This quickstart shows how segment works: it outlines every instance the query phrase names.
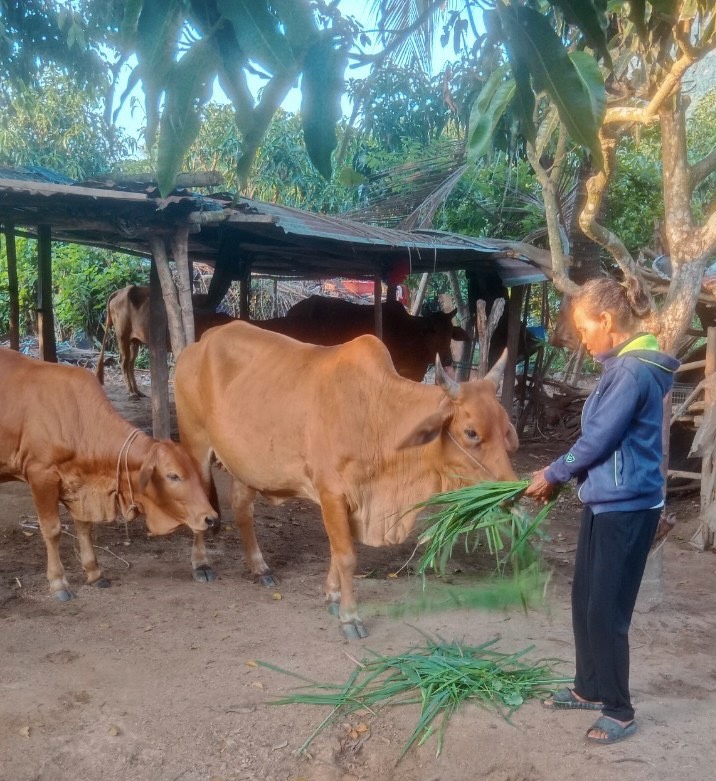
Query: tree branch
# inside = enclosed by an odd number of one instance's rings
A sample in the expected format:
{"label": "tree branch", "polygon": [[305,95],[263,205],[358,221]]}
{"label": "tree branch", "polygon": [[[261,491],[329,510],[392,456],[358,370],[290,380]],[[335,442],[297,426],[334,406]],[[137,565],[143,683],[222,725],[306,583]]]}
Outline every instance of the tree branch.
{"label": "tree branch", "polygon": [[695,163],[690,167],[689,176],[691,190],[693,191],[703,180],[716,171],[716,147],[710,153]]}
{"label": "tree branch", "polygon": [[[552,282],[559,290],[568,295],[574,295],[580,288],[569,278],[568,269],[571,264],[570,259],[563,251],[559,220],[559,203],[556,183],[541,164],[535,146],[531,143],[527,144],[527,157],[541,184],[552,264]],[[562,132],[560,127],[560,137]]]}

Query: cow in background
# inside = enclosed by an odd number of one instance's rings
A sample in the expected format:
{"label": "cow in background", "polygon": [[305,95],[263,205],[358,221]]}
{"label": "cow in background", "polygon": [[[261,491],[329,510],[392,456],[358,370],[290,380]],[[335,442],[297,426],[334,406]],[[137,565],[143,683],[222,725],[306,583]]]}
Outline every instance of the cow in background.
{"label": "cow in background", "polygon": [[[437,354],[445,367],[452,364],[451,341],[469,341],[466,331],[452,322],[457,310],[449,312],[431,312],[421,317],[412,316],[399,301],[389,301],[382,304],[383,340],[391,356],[396,370],[400,376],[420,383]],[[304,342],[326,346],[334,346],[375,331],[375,305],[360,305],[336,298],[321,296],[310,296],[290,308],[285,317],[266,321],[254,321],[254,325],[290,336]]]}
{"label": "cow in background", "polygon": [[[450,340],[467,340],[468,336],[463,329],[452,324],[454,313],[433,313],[425,317],[412,317],[399,302],[387,302],[383,305],[383,337],[399,375],[420,382],[437,353],[446,366],[452,364]],[[358,305],[336,298],[312,296],[294,305],[285,317],[250,322],[259,327],[287,335],[300,341],[327,346],[343,343],[359,335],[375,332],[373,305]],[[144,395],[138,388],[134,371],[139,346],[149,342],[149,288],[144,286],[128,286],[113,293],[108,299],[104,335],[96,370],[100,384],[104,379],[105,349],[111,325],[115,328],[121,369],[130,397],[136,399]],[[193,296],[196,339],[210,328],[234,322],[234,318],[224,314],[198,309],[205,297]]]}
{"label": "cow in background", "polygon": [[[120,417],[111,406],[96,379],[83,368],[41,362],[0,347],[0,483],[15,480],[26,482],[30,487],[48,557],[47,577],[52,595],[62,602],[73,598],[60,558],[61,523],[57,506],[62,503],[72,516],[77,534],[80,559],[89,583],[103,588],[109,585],[98,566],[91,539],[92,523],[114,520],[119,513],[129,520],[144,512],[150,534],[164,535],[185,524],[197,534],[218,524],[218,518],[206,495],[195,463],[175,442],[154,440]],[[206,579],[200,568],[194,576]]]}
{"label": "cow in background", "polygon": [[[505,359],[484,379],[459,384],[447,376],[436,356],[436,386],[408,381],[397,374],[384,343],[369,334],[332,348],[310,345],[239,321],[210,331],[183,351],[175,367],[175,396],[181,441],[201,467],[207,490],[216,502],[211,472],[212,461],[219,461],[233,477],[232,502],[251,572],[269,586],[273,581],[254,534],[253,505],[257,492],[278,503],[292,497],[307,497],[320,505],[332,555],[326,583],[326,598],[332,612],[337,612],[346,638],[364,637],[366,632],[357,611],[352,582],[356,566],[354,540],[375,547],[402,543],[413,528],[418,511],[414,506],[436,493],[483,480],[515,480],[509,457],[518,447],[517,435],[495,393]],[[201,533],[197,533],[193,560],[209,567]]]}

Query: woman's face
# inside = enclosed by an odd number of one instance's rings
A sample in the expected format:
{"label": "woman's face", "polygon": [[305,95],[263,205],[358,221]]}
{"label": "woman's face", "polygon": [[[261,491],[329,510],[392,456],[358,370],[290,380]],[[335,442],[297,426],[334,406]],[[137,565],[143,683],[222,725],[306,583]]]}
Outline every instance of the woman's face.
{"label": "woman's face", "polygon": [[613,331],[613,319],[611,313],[605,311],[600,313],[597,317],[587,312],[582,304],[578,304],[574,307],[573,319],[582,343],[591,355],[607,352],[614,346],[612,335]]}

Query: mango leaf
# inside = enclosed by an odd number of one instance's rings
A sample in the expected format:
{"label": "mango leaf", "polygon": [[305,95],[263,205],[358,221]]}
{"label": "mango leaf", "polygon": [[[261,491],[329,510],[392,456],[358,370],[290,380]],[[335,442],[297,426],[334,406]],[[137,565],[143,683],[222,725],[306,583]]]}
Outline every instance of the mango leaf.
{"label": "mango leaf", "polygon": [[292,0],[272,0],[271,6],[278,12],[285,31],[286,37],[297,60],[301,60],[305,51],[314,41],[317,35],[317,29],[314,16],[309,4]]}
{"label": "mango leaf", "polygon": [[136,39],[138,23],[143,5],[143,0],[128,0],[125,4],[124,14],[120,26],[120,40],[122,47],[126,50]]}
{"label": "mango leaf", "polygon": [[296,62],[287,38],[281,31],[278,18],[269,10],[265,0],[217,0],[217,6],[222,16],[232,23],[239,46],[246,55],[272,74],[283,73],[296,67]]}
{"label": "mango leaf", "polygon": [[505,111],[515,97],[516,86],[514,79],[509,79],[500,84],[494,91],[486,106],[481,102],[482,92],[471,111],[468,133],[468,159],[476,160],[486,153],[491,145],[496,128]]}
{"label": "mango leaf", "polygon": [[[139,66],[134,70],[141,79],[145,98],[147,125],[145,133],[147,146],[151,146],[154,140],[159,120],[159,110],[160,100],[170,72],[174,66],[179,36],[183,22],[182,0],[153,0],[143,5],[137,24],[135,48]],[[129,93],[125,90],[122,101]]]}
{"label": "mango leaf", "polygon": [[577,58],[577,65],[571,58],[547,18],[527,7],[518,7],[517,11],[518,25],[511,24],[509,31],[511,45],[519,48],[521,59],[526,62],[532,76],[536,92],[545,91],[557,107],[561,122],[565,125],[570,136],[576,143],[589,149],[592,153],[595,165],[601,168],[603,163],[598,134],[603,118],[603,108],[605,102],[603,78],[595,61],[593,68],[587,65],[583,58]]}
{"label": "mango leaf", "polygon": [[537,157],[541,158],[548,143],[554,132],[559,125],[559,114],[555,106],[551,105],[545,116],[539,126],[537,132],[535,147]]}
{"label": "mango leaf", "polygon": [[165,104],[161,120],[157,157],[157,172],[159,188],[163,197],[174,189],[177,174],[180,172],[185,153],[198,135],[201,121],[201,110],[210,97],[215,65],[214,49],[210,40],[205,38],[194,44],[179,61],[175,63],[170,73],[167,84]]}
{"label": "mango leaf", "polygon": [[640,39],[644,40],[646,37],[646,27],[645,23],[646,5],[645,0],[630,0],[629,5],[628,19],[633,23],[638,35]]}
{"label": "mango leaf", "polygon": [[534,141],[536,134],[534,122],[535,97],[530,80],[530,68],[527,59],[529,55],[522,42],[523,33],[517,13],[518,9],[513,6],[506,6],[498,1],[497,8],[505,37],[504,41],[515,84],[516,93],[514,103],[522,134],[530,141]]}
{"label": "mango leaf", "polygon": [[611,69],[611,57],[607,45],[607,17],[600,3],[596,3],[592,0],[552,0],[552,4],[557,6],[561,10],[568,22],[576,24],[585,36],[587,43],[603,57],[606,65]]}
{"label": "mango leaf", "polygon": [[568,54],[590,96],[593,120],[599,129],[602,125],[606,110],[606,94],[602,72],[593,57],[584,51],[578,51]]}
{"label": "mango leaf", "polygon": [[305,55],[302,82],[302,93],[301,116],[305,143],[309,157],[316,168],[326,179],[330,179],[332,170],[331,155],[337,144],[336,125],[341,116],[341,99],[344,89],[344,75],[347,59],[344,51],[335,47],[334,40],[326,33],[318,42],[309,48]]}
{"label": "mango leaf", "polygon": [[346,166],[341,169],[339,176],[339,181],[341,185],[349,187],[355,187],[364,184],[368,181],[367,177],[354,169]]}

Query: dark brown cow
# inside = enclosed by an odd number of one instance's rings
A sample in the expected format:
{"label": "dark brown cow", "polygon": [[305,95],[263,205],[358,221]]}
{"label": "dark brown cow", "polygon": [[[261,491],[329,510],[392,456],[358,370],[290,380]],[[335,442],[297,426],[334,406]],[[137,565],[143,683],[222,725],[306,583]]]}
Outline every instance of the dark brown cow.
{"label": "dark brown cow", "polygon": [[[434,363],[435,356],[439,355],[444,367],[452,364],[451,341],[468,341],[468,335],[461,327],[453,325],[452,320],[458,310],[447,313],[433,312],[423,317],[411,316],[400,302],[391,301],[382,303],[383,339],[399,375],[418,382],[422,380],[429,366]],[[321,296],[312,296],[295,304],[287,313],[285,318],[255,322],[255,325],[288,335],[301,341],[324,346],[334,346],[351,340],[361,335],[374,333],[375,327],[374,305],[360,305],[336,298]]]}
{"label": "dark brown cow", "polygon": [[[434,313],[425,317],[412,317],[399,302],[383,303],[384,339],[399,375],[420,382],[437,353],[446,366],[452,361],[450,349],[451,340],[467,340],[468,336],[462,328],[452,325],[454,313]],[[359,305],[335,298],[313,296],[295,305],[285,317],[251,322],[256,326],[289,336],[300,341],[327,346],[339,344],[363,334],[374,332],[374,310],[372,305]],[[131,398],[138,398],[143,395],[137,386],[134,370],[139,345],[149,343],[149,287],[129,286],[113,293],[108,300],[104,336],[96,371],[99,380],[103,383],[105,346],[110,326],[115,325],[121,369]],[[209,328],[233,322],[231,316],[195,309],[195,328],[197,339]]]}
{"label": "dark brown cow", "polygon": [[[413,527],[417,512],[412,507],[435,493],[486,479],[515,480],[508,454],[517,449],[517,436],[496,396],[497,368],[486,379],[459,384],[448,378],[436,357],[436,386],[408,381],[397,374],[385,345],[368,334],[336,347],[315,347],[240,321],[208,331],[201,340],[185,349],[176,364],[175,393],[181,441],[201,466],[207,491],[215,498],[210,465],[216,458],[233,477],[232,504],[253,575],[271,584],[270,573],[255,538],[252,507],[257,491],[277,503],[291,497],[305,497],[320,504],[332,553],[326,588],[328,604],[337,609],[346,637],[365,636],[352,589],[356,560],[353,539],[373,547],[402,543]],[[196,535],[194,561],[208,566],[201,533]]]}
{"label": "dark brown cow", "polygon": [[[81,561],[89,583],[103,587],[109,585],[98,565],[91,542],[92,523],[114,520],[118,513],[130,520],[143,512],[150,534],[164,535],[184,524],[199,534],[219,521],[207,498],[195,463],[176,442],[153,440],[116,414],[95,378],[84,369],[41,362],[0,347],[0,483],[15,480],[28,482],[39,518],[40,529],[46,545],[48,560],[47,575],[51,593],[62,602],[73,596],[64,573],[59,551],[61,527],[57,504],[63,504],[72,516],[78,537]],[[207,579],[198,563],[198,579]]]}

